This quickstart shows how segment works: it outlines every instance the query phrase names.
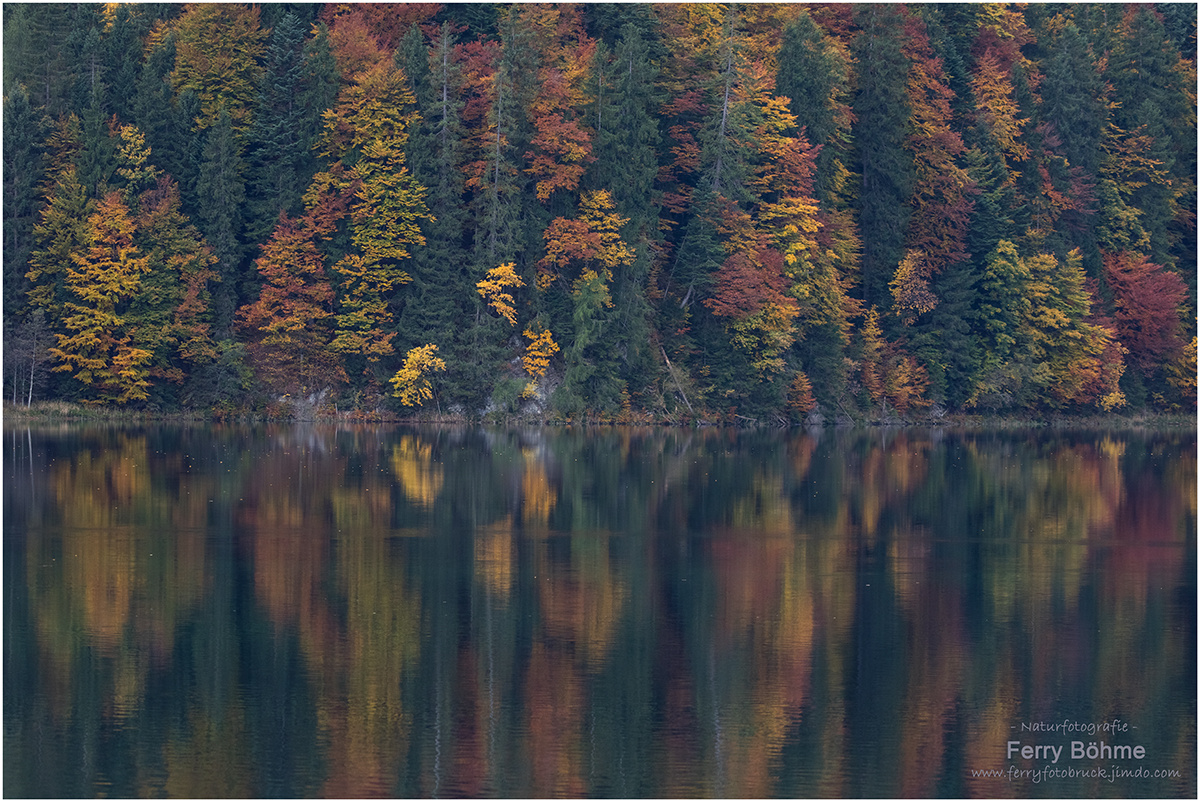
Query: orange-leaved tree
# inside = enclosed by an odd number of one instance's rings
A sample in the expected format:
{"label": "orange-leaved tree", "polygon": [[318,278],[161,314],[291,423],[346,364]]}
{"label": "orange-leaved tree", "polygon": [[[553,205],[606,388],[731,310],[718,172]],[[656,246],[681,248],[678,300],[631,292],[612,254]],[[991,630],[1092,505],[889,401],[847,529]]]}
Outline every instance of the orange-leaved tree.
{"label": "orange-leaved tree", "polygon": [[883,337],[879,322],[879,311],[873,306],[868,312],[861,333],[860,375],[862,383],[873,403],[878,404],[886,412],[889,403],[902,415],[913,409],[929,406],[924,394],[928,384],[928,377],[924,368],[897,342],[889,342]]}
{"label": "orange-leaved tree", "polygon": [[1177,274],[1149,261],[1144,255],[1137,252],[1103,253],[1103,263],[1106,279],[1113,292],[1116,311],[1116,333],[1122,344],[1128,349],[1131,361],[1143,374],[1148,375],[1160,367],[1163,361],[1175,355],[1184,345],[1180,312],[1187,297],[1187,287]]}
{"label": "orange-leaved tree", "polygon": [[546,244],[546,254],[539,262],[538,288],[545,291],[560,275],[560,271],[573,266],[580,270],[575,282],[591,280],[589,274],[600,277],[606,285],[612,278],[612,270],[619,265],[630,265],[634,259],[634,253],[622,240],[620,230],[629,221],[616,213],[611,193],[606,190],[583,192],[580,201],[580,213],[577,219],[555,218],[542,234]]}
{"label": "orange-leaved tree", "polygon": [[716,317],[728,319],[727,327],[733,344],[746,353],[758,378],[763,379],[782,372],[785,366],[783,354],[795,340],[794,320],[799,314],[799,306],[795,298],[786,293],[785,258],[778,250],[767,246],[763,237],[756,247],[748,247],[731,254],[716,273],[716,283],[712,295],[703,302]]}
{"label": "orange-leaved tree", "polygon": [[539,52],[538,89],[529,109],[529,115],[534,131],[526,157],[528,164],[524,171],[536,179],[535,190],[538,199],[546,203],[558,189],[572,191],[577,188],[587,166],[593,160],[591,134],[582,124],[583,90],[584,79],[590,67],[596,47],[595,41],[586,34],[579,9],[572,5],[524,4],[515,11],[519,23],[530,32],[533,46]]}
{"label": "orange-leaved tree", "polygon": [[299,219],[290,219],[284,212],[255,264],[264,284],[258,300],[239,309],[237,326],[247,335],[250,363],[259,379],[272,391],[292,393],[331,382],[345,382],[345,372],[330,344],[333,336],[333,289],[327,276],[318,244],[330,235],[333,224],[310,213]]}

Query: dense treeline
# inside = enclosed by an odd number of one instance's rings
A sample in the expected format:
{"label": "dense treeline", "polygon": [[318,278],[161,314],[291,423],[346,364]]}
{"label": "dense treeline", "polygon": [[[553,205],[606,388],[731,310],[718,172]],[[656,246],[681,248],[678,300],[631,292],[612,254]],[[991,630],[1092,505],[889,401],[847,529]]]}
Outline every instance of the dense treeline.
{"label": "dense treeline", "polygon": [[461,415],[519,412],[563,419],[792,419],[903,415],[945,410],[1193,410],[1196,402],[1196,8],[1186,4],[741,5],[235,4],[6,4],[4,11],[4,396],[13,401],[49,398],[165,409],[243,409],[286,396],[362,410],[420,408]]}

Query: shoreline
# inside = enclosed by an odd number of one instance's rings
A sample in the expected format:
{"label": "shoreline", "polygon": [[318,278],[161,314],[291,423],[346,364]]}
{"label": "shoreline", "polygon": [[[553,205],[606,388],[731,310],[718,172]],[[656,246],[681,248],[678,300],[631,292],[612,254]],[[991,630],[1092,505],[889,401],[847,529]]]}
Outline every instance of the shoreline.
{"label": "shoreline", "polygon": [[2,416],[4,425],[46,423],[156,423],[193,424],[235,423],[246,424],[298,424],[303,423],[353,425],[364,424],[478,426],[614,427],[776,429],[857,428],[1042,429],[1197,429],[1196,415],[1148,411],[1129,415],[1113,414],[1019,413],[1005,414],[945,413],[853,419],[843,417],[834,421],[792,422],[697,416],[682,421],[635,413],[590,417],[578,420],[510,414],[487,414],[476,418],[450,414],[400,415],[389,412],[320,412],[309,415],[257,413],[229,414],[191,410],[168,412],[91,407],[67,402],[43,401],[29,407],[4,402]]}

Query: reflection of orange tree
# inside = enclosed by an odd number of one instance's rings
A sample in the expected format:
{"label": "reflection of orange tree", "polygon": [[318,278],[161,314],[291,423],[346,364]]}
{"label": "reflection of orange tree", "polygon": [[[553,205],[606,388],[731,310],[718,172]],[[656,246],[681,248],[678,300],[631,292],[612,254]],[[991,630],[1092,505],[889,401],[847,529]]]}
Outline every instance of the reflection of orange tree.
{"label": "reflection of orange tree", "polygon": [[[458,652],[456,664],[456,676],[452,679],[457,692],[452,731],[452,748],[449,775],[443,786],[445,795],[466,798],[477,798],[485,795],[485,784],[491,773],[488,757],[487,742],[489,709],[481,696],[478,680],[482,671],[476,652],[471,646],[463,645]],[[423,795],[433,796],[431,786],[423,789]]]}
{"label": "reflection of orange tree", "polygon": [[569,565],[555,565],[545,540],[537,545],[538,600],[542,626],[535,640],[526,677],[526,708],[529,712],[529,737],[528,750],[533,770],[532,796],[583,796],[587,790],[583,780],[583,740],[587,677],[604,669],[628,595],[628,586],[611,562],[608,535],[600,533],[571,537]]}
{"label": "reflection of orange tree", "polygon": [[543,635],[547,640],[571,645],[575,658],[591,671],[599,670],[605,664],[628,593],[628,588],[622,576],[614,570],[609,553],[609,537],[602,533],[571,537],[570,568],[553,565],[544,542],[538,545],[538,596],[543,626]]}
{"label": "reflection of orange tree", "polygon": [[921,533],[913,531],[894,531],[890,537],[893,546],[890,560],[900,606],[906,626],[905,687],[899,719],[903,724],[896,794],[904,798],[936,796],[943,769],[940,759],[930,759],[946,753],[945,737],[953,726],[955,713],[966,679],[966,657],[970,652],[962,611],[964,603],[959,585],[940,582],[912,582],[909,577],[929,577],[933,570],[928,547],[920,543]]}
{"label": "reflection of orange tree", "polygon": [[[716,531],[707,548],[715,587],[712,593],[713,641],[693,646],[712,656],[709,664],[688,663],[688,669],[668,674],[662,730],[656,735],[667,751],[661,770],[671,788],[687,788],[687,795],[729,795],[764,797],[788,791],[780,785],[778,755],[809,707],[821,712],[812,720],[821,722],[813,738],[819,752],[812,760],[817,775],[805,794],[827,797],[844,796],[846,749],[843,655],[847,654],[856,601],[853,543],[844,536],[851,524],[847,502],[842,501],[831,519],[811,522],[795,514],[788,500],[788,483],[803,480],[812,464],[813,440],[791,441],[783,464],[793,468],[790,476],[766,466],[755,474],[742,494],[728,501],[727,527]],[[664,652],[693,651],[680,644],[663,643]],[[819,681],[814,673],[814,655],[824,660]],[[710,741],[715,725],[720,727],[720,748]],[[695,776],[695,765],[705,766],[703,775]]]}
{"label": "reflection of orange tree", "polygon": [[816,643],[824,641],[826,662],[819,697],[832,707],[824,712],[825,727],[816,740],[823,755],[814,763],[821,767],[816,786],[809,792],[828,797],[843,796],[845,741],[841,695],[843,672],[841,661],[854,611],[853,550],[840,539],[803,540],[790,533],[750,529],[714,540],[710,548],[717,586],[715,661],[718,666],[741,654],[745,662],[724,685],[720,703],[723,743],[719,772],[724,784],[717,794],[735,789],[738,796],[761,797],[779,794],[776,759],[791,729],[801,721],[803,708],[813,704],[813,659]]}
{"label": "reflection of orange tree", "polygon": [[871,538],[875,537],[883,509],[904,508],[906,499],[925,481],[928,468],[927,462],[930,444],[927,438],[917,438],[901,433],[884,445],[873,447],[863,459],[860,477],[856,477],[858,486],[854,494],[863,533]]}
{"label": "reflection of orange tree", "polygon": [[541,639],[534,643],[526,675],[526,707],[529,719],[528,757],[532,774],[530,796],[542,798],[559,797],[584,797],[587,790],[583,780],[582,739],[585,702],[582,682],[569,647],[563,644],[551,645]]}
{"label": "reflection of orange tree", "polygon": [[712,542],[711,551],[717,586],[715,661],[728,662],[736,655],[750,655],[741,680],[723,685],[720,703],[724,754],[717,756],[723,765],[716,767],[725,784],[714,789],[721,797],[736,789],[735,795],[759,799],[772,795],[774,774],[771,757],[778,754],[788,726],[798,719],[810,674],[812,610],[801,595],[799,609],[788,610],[790,650],[782,648],[783,576],[787,553],[796,546],[791,538],[784,540],[765,531],[751,530],[743,537],[724,537]]}

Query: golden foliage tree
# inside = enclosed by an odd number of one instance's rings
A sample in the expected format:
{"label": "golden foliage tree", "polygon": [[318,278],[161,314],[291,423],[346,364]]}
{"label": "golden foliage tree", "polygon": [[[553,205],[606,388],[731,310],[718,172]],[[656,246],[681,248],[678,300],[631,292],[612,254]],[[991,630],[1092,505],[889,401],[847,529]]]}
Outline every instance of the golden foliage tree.
{"label": "golden foliage tree", "polygon": [[544,328],[539,324],[532,324],[524,330],[524,336],[530,341],[526,348],[526,353],[522,359],[522,363],[525,370],[533,379],[527,386],[523,394],[527,397],[532,395],[536,387],[537,380],[545,376],[551,357],[560,350],[558,344],[554,342],[551,331]]}
{"label": "golden foliage tree", "polygon": [[69,372],[89,390],[85,401],[95,403],[114,401],[121,404],[147,398],[149,351],[135,347],[124,313],[128,300],[137,292],[142,276],[148,269],[148,260],[134,244],[134,223],[118,191],[104,196],[89,219],[89,246],[80,251],[72,252],[66,274],[66,285],[73,299],[65,302],[65,327],[68,333],[57,335],[57,346],[49,351],[58,361],[55,371]]}
{"label": "golden foliage tree", "polygon": [[414,100],[403,73],[384,61],[364,70],[340,93],[336,106],[325,113],[325,128],[320,144],[323,156],[336,160],[329,170],[317,174],[304,198],[309,210],[348,220],[352,249],[331,267],[339,275],[337,329],[332,345],[335,351],[364,356],[369,363],[393,353],[394,328],[390,302],[394,289],[411,278],[399,265],[410,256],[411,249],[425,244],[419,222],[430,217],[425,201],[426,191],[408,170],[404,149],[408,139],[408,130],[415,120]]}
{"label": "golden foliage tree", "polygon": [[188,5],[174,27],[176,50],[175,68],[170,75],[171,85],[177,93],[190,90],[195,92],[200,102],[200,115],[194,122],[199,129],[206,129],[216,122],[222,107],[228,109],[235,131],[245,131],[250,127],[252,108],[258,96],[258,87],[262,69],[259,62],[265,50],[265,41],[269,31],[260,27],[258,6],[239,4],[197,3]]}
{"label": "golden foliage tree", "polygon": [[897,269],[894,277],[889,286],[894,300],[894,309],[905,325],[910,325],[921,315],[932,310],[937,304],[937,300],[924,276],[929,272],[922,268],[925,256],[920,250],[908,250]]}
{"label": "golden foliage tree", "polygon": [[393,395],[397,396],[405,406],[417,406],[433,398],[433,389],[428,377],[428,373],[446,371],[445,361],[435,355],[438,349],[436,344],[428,344],[410,350],[407,354],[403,366],[390,381],[394,388]]}
{"label": "golden foliage tree", "polygon": [[484,298],[488,304],[495,312],[508,321],[511,326],[516,326],[516,312],[513,296],[508,292],[508,288],[519,288],[525,286],[523,280],[515,273],[515,263],[507,262],[489,270],[485,277],[476,284],[478,294]]}

